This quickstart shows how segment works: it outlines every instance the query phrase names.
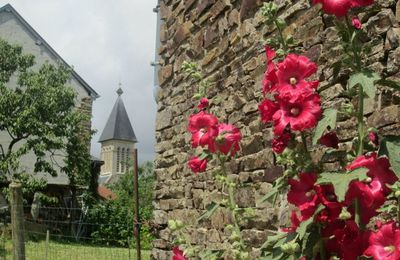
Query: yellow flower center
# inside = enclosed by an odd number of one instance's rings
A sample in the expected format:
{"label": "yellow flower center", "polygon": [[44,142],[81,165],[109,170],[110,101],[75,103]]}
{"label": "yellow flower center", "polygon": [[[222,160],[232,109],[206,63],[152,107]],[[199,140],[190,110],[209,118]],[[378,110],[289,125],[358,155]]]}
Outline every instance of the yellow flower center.
{"label": "yellow flower center", "polygon": [[386,252],[390,252],[390,253],[395,251],[395,249],[396,249],[394,245],[390,245],[392,246],[388,246],[384,247],[384,251]]}
{"label": "yellow flower center", "polygon": [[297,79],[293,77],[292,76],[289,80],[290,84],[293,86],[295,86],[297,83]]}
{"label": "yellow flower center", "polygon": [[310,197],[314,195],[315,195],[315,191],[313,190],[306,192],[305,196],[306,194],[306,197]]}
{"label": "yellow flower center", "polygon": [[298,116],[300,112],[300,109],[296,107],[292,108],[290,110],[291,115],[296,116]]}

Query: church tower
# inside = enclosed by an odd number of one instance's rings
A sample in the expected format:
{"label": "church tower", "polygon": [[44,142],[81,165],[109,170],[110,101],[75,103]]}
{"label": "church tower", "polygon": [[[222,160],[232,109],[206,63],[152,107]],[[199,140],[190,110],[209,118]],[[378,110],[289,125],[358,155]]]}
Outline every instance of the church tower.
{"label": "church tower", "polygon": [[120,87],[117,91],[118,97],[99,140],[101,144],[101,158],[104,162],[104,164],[101,168],[101,176],[117,177],[118,175],[123,174],[127,171],[132,157],[135,144],[137,140],[127,113],[121,96],[124,93]]}

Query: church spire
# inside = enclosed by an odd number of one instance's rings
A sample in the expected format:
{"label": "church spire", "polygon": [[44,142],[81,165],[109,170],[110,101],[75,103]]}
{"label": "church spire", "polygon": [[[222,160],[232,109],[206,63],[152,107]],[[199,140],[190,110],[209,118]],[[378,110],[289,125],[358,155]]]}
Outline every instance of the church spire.
{"label": "church spire", "polygon": [[124,93],[121,87],[121,83],[119,83],[119,87],[117,91],[118,97],[116,101],[99,140],[99,142],[102,142],[110,140],[123,140],[132,142],[136,143],[137,140],[127,113],[121,96]]}

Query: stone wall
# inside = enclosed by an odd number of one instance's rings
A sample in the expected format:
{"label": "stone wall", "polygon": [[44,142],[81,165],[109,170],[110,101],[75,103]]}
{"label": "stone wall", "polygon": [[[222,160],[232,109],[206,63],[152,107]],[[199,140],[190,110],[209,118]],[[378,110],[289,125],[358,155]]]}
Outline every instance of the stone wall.
{"label": "stone wall", "polygon": [[[172,239],[167,224],[167,219],[179,219],[192,225],[208,204],[221,198],[216,186],[211,180],[211,172],[195,175],[185,165],[193,151],[190,146],[190,136],[187,132],[188,117],[195,111],[195,103],[190,99],[196,90],[196,84],[185,77],[180,68],[183,61],[193,61],[199,64],[207,77],[213,83],[209,93],[209,99],[218,94],[219,100],[212,102],[211,110],[223,122],[233,123],[240,128],[243,136],[242,151],[228,164],[243,186],[239,189],[236,199],[240,207],[256,207],[257,217],[242,227],[245,239],[254,246],[254,258],[257,254],[257,248],[264,242],[269,230],[287,222],[288,208],[284,198],[274,207],[266,203],[259,204],[260,198],[268,192],[274,179],[282,173],[282,169],[275,165],[275,159],[270,147],[272,136],[271,126],[262,124],[257,110],[261,97],[261,81],[265,68],[264,39],[274,36],[276,32],[264,26],[262,16],[254,11],[261,1],[250,0],[189,0],[162,0],[160,6],[163,23],[160,29],[161,44],[160,52],[162,65],[159,71],[160,86],[156,130],[156,177],[154,222],[159,226],[152,254],[153,259],[169,259]],[[321,13],[318,6],[310,6],[309,0],[274,0],[280,8],[280,15],[289,25],[284,33],[293,35],[299,41],[298,50],[319,64],[318,77],[321,82],[319,90],[324,106],[337,106],[342,102],[352,102],[341,97],[340,93],[349,73],[344,71],[337,80],[333,80],[331,64],[340,59],[340,49],[332,17]],[[366,62],[384,77],[399,78],[400,52],[399,42],[400,38],[400,7],[395,0],[378,0],[376,4],[381,10],[371,7],[359,16],[363,23],[363,27],[368,33],[364,40],[373,43],[372,53]],[[378,128],[380,132],[400,134],[400,95],[380,86],[377,97],[366,102],[366,123]],[[228,237],[223,231],[230,218],[224,209],[220,209],[200,228],[192,230],[192,243],[220,249]],[[355,127],[355,121],[342,119],[338,124],[338,134],[341,141],[341,147],[345,147],[355,134],[351,129]],[[326,168],[336,168],[337,163],[327,163]],[[317,152],[315,158],[319,159]]]}

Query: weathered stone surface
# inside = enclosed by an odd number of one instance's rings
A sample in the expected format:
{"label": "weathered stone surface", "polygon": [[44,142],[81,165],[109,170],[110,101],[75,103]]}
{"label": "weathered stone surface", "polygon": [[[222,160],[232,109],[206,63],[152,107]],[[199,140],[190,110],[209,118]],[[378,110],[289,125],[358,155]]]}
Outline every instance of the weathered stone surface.
{"label": "weathered stone surface", "polygon": [[[192,149],[191,136],[187,129],[189,115],[199,112],[192,97],[198,90],[198,82],[192,81],[180,71],[183,61],[193,61],[199,64],[206,78],[211,83],[206,95],[210,100],[209,112],[217,115],[220,122],[235,124],[242,133],[241,150],[225,164],[230,179],[237,182],[237,189],[234,197],[239,207],[253,207],[257,216],[249,220],[242,219],[240,224],[245,240],[252,246],[251,259],[260,257],[260,247],[271,230],[290,225],[290,213],[293,207],[288,204],[285,193],[278,196],[275,205],[260,200],[272,189],[272,182],[282,175],[284,168],[276,164],[275,156],[271,150],[271,142],[274,137],[272,123],[261,123],[257,105],[263,98],[261,87],[266,64],[262,43],[264,39],[277,37],[277,32],[264,24],[264,18],[256,8],[266,1],[258,0],[231,1],[227,0],[165,0],[160,3],[160,10],[164,25],[160,28],[161,34],[159,82],[161,88],[157,95],[156,142],[156,186],[154,192],[154,222],[159,225],[151,256],[155,259],[169,259],[174,236],[166,226],[168,218],[179,219],[194,226],[190,230],[190,243],[203,248],[218,250],[228,248],[229,231],[225,227],[232,222],[231,213],[224,207],[217,209],[210,219],[205,219],[196,227],[196,220],[212,202],[223,203],[226,198],[226,189],[222,193],[222,185],[212,181],[217,164],[214,160],[208,161],[208,171],[195,175],[189,169],[186,162],[190,156],[202,154],[201,148]],[[296,50],[318,63],[318,72],[310,80],[320,80],[317,90],[321,97],[323,107],[339,108],[345,101],[357,105],[357,99],[351,100],[345,97],[346,82],[352,70],[343,68],[335,79],[332,64],[345,58],[332,16],[321,14],[319,5],[311,5],[309,0],[274,0],[279,8],[279,16],[287,22],[288,26],[284,31],[284,35],[294,35],[297,41]],[[363,28],[367,33],[363,40],[373,48],[363,63],[386,78],[400,80],[400,4],[394,0],[375,0],[375,5],[383,8],[379,11],[371,7],[367,12],[357,13],[363,23]],[[378,86],[377,96],[365,100],[365,121],[368,127],[377,127],[380,134],[400,134],[400,94],[386,87]],[[340,114],[336,130],[340,140],[340,150],[350,150],[351,142],[356,134],[356,120]],[[340,166],[336,159],[322,158],[325,148],[318,145],[311,154],[315,162],[324,161],[323,170],[337,170]]]}

